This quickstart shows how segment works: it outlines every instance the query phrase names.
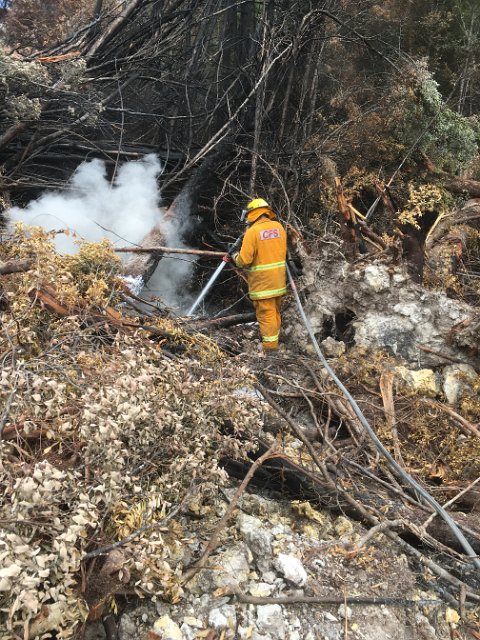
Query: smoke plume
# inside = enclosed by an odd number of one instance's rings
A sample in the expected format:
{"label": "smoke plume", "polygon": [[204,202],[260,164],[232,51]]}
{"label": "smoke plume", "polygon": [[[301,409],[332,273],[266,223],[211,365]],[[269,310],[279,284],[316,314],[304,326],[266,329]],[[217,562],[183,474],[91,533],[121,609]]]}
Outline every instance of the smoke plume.
{"label": "smoke plume", "polygon": [[[147,155],[142,160],[128,162],[120,166],[112,184],[108,179],[104,161],[96,159],[82,163],[75,172],[64,191],[46,192],[23,208],[15,207],[8,212],[12,222],[21,220],[32,226],[40,226],[48,231],[68,229],[71,235],[57,234],[55,241],[57,250],[62,253],[75,253],[78,247],[75,240],[95,242],[107,237],[115,246],[137,245],[156,224],[160,227],[169,246],[183,246],[182,235],[190,224],[188,211],[183,212],[176,221],[165,221],[157,179],[161,175],[162,168],[158,158],[153,155]],[[178,292],[191,274],[192,262],[164,257],[149,284],[149,290],[169,305],[180,307],[184,305]]]}

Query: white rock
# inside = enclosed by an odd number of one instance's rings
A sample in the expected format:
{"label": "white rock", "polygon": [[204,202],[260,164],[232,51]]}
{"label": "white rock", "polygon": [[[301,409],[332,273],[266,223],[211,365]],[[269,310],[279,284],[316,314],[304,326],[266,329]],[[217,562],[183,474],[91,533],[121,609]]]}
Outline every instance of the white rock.
{"label": "white rock", "polygon": [[386,266],[387,265],[370,265],[365,268],[364,279],[370,288],[377,292],[390,289],[390,275]]}
{"label": "white rock", "polygon": [[228,629],[234,629],[236,626],[236,614],[235,607],[231,605],[225,605],[221,607],[213,609],[209,612],[208,620],[209,626],[217,630]]}
{"label": "white rock", "polygon": [[273,585],[263,582],[253,583],[247,587],[247,591],[253,596],[258,597],[266,597],[271,595],[273,590]]}
{"label": "white rock", "polygon": [[455,364],[444,367],[443,371],[443,391],[448,403],[454,405],[458,402],[462,394],[469,386],[466,380],[474,380],[477,376],[475,369],[469,365],[465,364]]}
{"label": "white rock", "polygon": [[265,605],[257,607],[257,626],[260,632],[268,634],[274,638],[282,640],[285,638],[285,624],[283,616],[283,611],[280,605],[275,604],[273,605]]}
{"label": "white rock", "polygon": [[154,633],[158,635],[161,640],[183,640],[183,636],[180,628],[168,615],[164,615],[155,622],[153,628]]}
{"label": "white rock", "polygon": [[302,564],[299,559],[293,556],[280,553],[274,562],[276,568],[287,580],[300,587],[306,584],[308,576]]}
{"label": "white rock", "polygon": [[290,620],[290,626],[294,629],[300,629],[302,626],[302,624],[299,618],[297,617],[296,617]]}
{"label": "white rock", "polygon": [[189,626],[202,629],[201,628],[203,627],[203,623],[200,619],[193,616],[185,616],[183,619],[183,623]]}
{"label": "white rock", "polygon": [[269,584],[274,584],[277,578],[277,577],[276,573],[270,570],[269,570],[262,572],[262,581]]}
{"label": "white rock", "polygon": [[342,619],[351,620],[352,614],[352,610],[350,607],[346,606],[343,604],[341,604],[338,609],[338,614]]}
{"label": "white rock", "polygon": [[331,622],[338,622],[338,620],[334,615],[329,612],[325,612],[324,615],[324,619]]}

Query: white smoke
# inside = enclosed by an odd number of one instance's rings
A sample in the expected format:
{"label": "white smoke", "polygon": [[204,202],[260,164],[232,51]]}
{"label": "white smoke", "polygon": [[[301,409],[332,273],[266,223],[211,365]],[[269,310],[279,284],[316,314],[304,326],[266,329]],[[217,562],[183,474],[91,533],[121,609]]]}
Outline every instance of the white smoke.
{"label": "white smoke", "polygon": [[[188,212],[183,212],[179,219],[174,221],[165,220],[158,183],[162,168],[158,158],[154,155],[147,155],[142,160],[128,162],[120,166],[112,184],[108,179],[105,163],[97,159],[83,163],[78,167],[64,191],[46,192],[23,208],[15,207],[8,212],[11,222],[20,220],[31,226],[40,226],[49,231],[69,230],[71,235],[57,234],[55,240],[57,250],[62,253],[74,253],[78,250],[77,240],[96,242],[106,237],[116,246],[138,245],[145,235],[158,225],[164,234],[168,246],[184,246],[181,237],[188,225]],[[162,260],[149,285],[150,292],[159,297],[168,305],[179,306],[179,291],[191,273],[193,263],[169,258]]]}

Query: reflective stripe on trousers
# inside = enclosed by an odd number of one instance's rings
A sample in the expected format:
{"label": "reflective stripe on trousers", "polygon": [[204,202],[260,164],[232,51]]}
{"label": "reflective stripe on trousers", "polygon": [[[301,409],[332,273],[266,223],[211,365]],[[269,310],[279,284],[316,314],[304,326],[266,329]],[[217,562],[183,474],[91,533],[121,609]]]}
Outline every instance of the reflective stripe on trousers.
{"label": "reflective stripe on trousers", "polygon": [[268,298],[273,298],[280,297],[286,294],[286,287],[282,287],[284,288],[259,291],[249,291],[249,297],[253,300],[263,299]]}
{"label": "reflective stripe on trousers", "polygon": [[257,300],[252,300],[256,312],[257,322],[258,320],[264,350],[277,349],[281,323],[280,307],[282,296],[277,297]]}

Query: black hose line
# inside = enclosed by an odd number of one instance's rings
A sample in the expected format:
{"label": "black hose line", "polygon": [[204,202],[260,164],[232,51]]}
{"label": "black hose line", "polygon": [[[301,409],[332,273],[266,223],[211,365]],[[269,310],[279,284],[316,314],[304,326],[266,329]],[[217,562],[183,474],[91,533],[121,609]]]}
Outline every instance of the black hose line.
{"label": "black hose line", "polygon": [[382,443],[362,412],[355,400],[337,376],[328,363],[321,350],[315,336],[311,325],[306,315],[299,297],[298,291],[290,270],[287,264],[288,278],[304,325],[308,333],[317,355],[331,378],[345,396],[357,417],[377,449],[396,473],[415,490],[434,511],[443,519],[474,564],[476,568],[480,570],[480,561],[474,550],[453,519],[441,505],[411,476],[399,465]]}

